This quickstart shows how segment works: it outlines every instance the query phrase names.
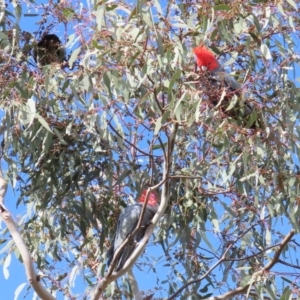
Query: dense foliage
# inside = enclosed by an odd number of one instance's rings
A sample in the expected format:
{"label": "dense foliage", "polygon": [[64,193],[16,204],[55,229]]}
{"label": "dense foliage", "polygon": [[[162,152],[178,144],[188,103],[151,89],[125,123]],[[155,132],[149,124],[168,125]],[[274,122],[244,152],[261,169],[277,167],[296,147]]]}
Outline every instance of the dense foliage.
{"label": "dense foliage", "polygon": [[[1,108],[3,112],[1,131],[2,162],[8,180],[18,192],[16,202],[20,210],[18,225],[38,269],[48,276],[42,281],[49,290],[73,299],[81,299],[90,294],[100,278],[104,276],[106,264],[105,256],[121,210],[133,201],[144,186],[153,186],[161,181],[163,161],[172,154],[169,175],[169,200],[167,209],[148,248],[133,270],[156,278],[146,291],[157,299],[169,297],[188,281],[205,275],[204,279],[188,286],[178,295],[178,299],[201,299],[210,295],[219,295],[250,283],[249,299],[281,299],[299,295],[299,262],[296,257],[300,242],[297,236],[289,243],[275,268],[254,279],[252,275],[269,263],[277,248],[271,246],[280,243],[286,233],[292,229],[299,231],[300,178],[299,173],[299,93],[298,89],[300,20],[296,1],[145,1],[132,2],[123,1],[97,1],[82,5],[66,1],[44,4],[12,1],[7,7],[1,23],[0,64]],[[205,43],[243,86],[243,96],[238,101],[248,100],[255,109],[254,120],[260,118],[264,125],[259,129],[252,129],[243,122],[232,118],[217,106],[209,105],[208,97],[191,78],[196,71],[192,47]],[[44,32],[55,32],[66,45],[69,60],[61,69],[50,64],[39,71],[32,57],[33,49]],[[103,297],[133,298],[126,277],[110,285]],[[2,226],[0,251],[2,264],[12,252],[20,258],[6,228]],[[30,16],[23,17],[24,11],[34,12],[38,7],[39,19],[34,31],[28,32],[24,20],[32,20]],[[173,154],[167,140],[176,123],[178,127]],[[80,277],[85,280],[80,293],[73,291],[73,283]],[[227,248],[226,257],[216,269],[210,269],[221,258]]]}

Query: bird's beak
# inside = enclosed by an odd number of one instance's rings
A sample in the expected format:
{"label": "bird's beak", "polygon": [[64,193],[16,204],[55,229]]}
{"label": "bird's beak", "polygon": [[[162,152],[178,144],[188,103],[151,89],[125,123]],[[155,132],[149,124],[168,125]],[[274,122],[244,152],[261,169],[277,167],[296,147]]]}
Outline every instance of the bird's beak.
{"label": "bird's beak", "polygon": [[207,66],[201,66],[201,70],[203,71],[207,71],[208,67],[207,69]]}

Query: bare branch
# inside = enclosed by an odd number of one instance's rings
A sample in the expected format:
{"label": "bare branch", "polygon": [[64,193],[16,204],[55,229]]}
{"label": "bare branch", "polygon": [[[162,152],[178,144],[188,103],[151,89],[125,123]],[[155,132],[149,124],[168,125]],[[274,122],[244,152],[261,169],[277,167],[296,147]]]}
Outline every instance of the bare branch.
{"label": "bare branch", "polygon": [[300,269],[300,266],[294,265],[286,262],[280,259],[278,259],[278,262],[287,266],[292,267],[290,268]]}
{"label": "bare branch", "polygon": [[154,85],[155,85],[154,81],[151,79],[149,75],[147,75],[148,80],[153,84],[153,88],[154,98],[163,116],[164,110],[161,106],[158,99],[155,87]]}
{"label": "bare branch", "polygon": [[[233,241],[231,243],[227,248],[220,259],[207,271],[204,275],[197,279],[189,281],[184,285],[170,297],[166,300],[170,300],[175,299],[176,295],[177,296],[185,289],[190,285],[195,283],[200,282],[205,278],[219,265],[224,261],[228,261],[227,260],[226,256],[229,251],[234,245],[238,240],[239,240],[246,234],[254,227],[259,223],[262,221],[260,219],[260,221],[256,223],[249,227],[246,231],[241,234]],[[268,216],[265,217],[268,218]]]}
{"label": "bare branch", "polygon": [[115,129],[111,124],[110,121],[107,120],[107,123],[111,129],[113,131],[125,142],[127,143],[141,153],[147,156],[151,156],[150,157],[152,156],[148,153],[141,150],[133,144],[127,140],[123,138],[121,134],[116,130]]}
{"label": "bare branch", "polygon": [[24,265],[27,278],[34,290],[41,299],[46,300],[53,300],[55,299],[44,287],[39,280],[39,276],[37,276],[34,268],[30,254],[19,232],[11,214],[3,205],[4,201],[4,197],[6,193],[7,188],[7,184],[3,177],[1,169],[0,172],[0,214],[8,229],[21,255]]}
{"label": "bare branch", "polygon": [[[296,230],[291,230],[278,246],[278,248],[275,253],[274,256],[268,264],[260,270],[254,273],[249,281],[255,283],[257,278],[261,277],[264,273],[269,271],[275,264],[279,262],[279,258],[284,248],[294,235]],[[191,281],[186,284],[170,297],[169,296],[168,300],[174,299],[179,294],[189,285],[194,283],[199,282],[205,278],[214,268],[222,262],[226,260],[226,254],[236,241],[248,232],[252,226],[247,230],[232,243],[226,250],[223,255],[221,259],[214,264],[201,278]],[[234,296],[241,294],[246,294],[249,288],[253,285],[250,283],[243,287],[239,287],[222,295],[218,296],[214,296],[207,299],[216,300],[222,300],[233,299]]]}
{"label": "bare branch", "polygon": [[[278,261],[282,251],[289,241],[291,240],[295,233],[295,231],[294,229],[290,231],[282,241],[279,246],[277,250],[274,255],[274,256],[266,266],[261,270],[255,273],[258,273],[256,274],[262,273],[266,271],[269,271]],[[255,275],[254,273],[253,276]]]}
{"label": "bare branch", "polygon": [[[264,253],[269,250],[280,245],[280,243],[277,243],[277,244],[270,246],[260,251],[248,256],[239,258],[227,258],[226,261],[236,261],[249,260],[251,258],[256,257],[261,254]],[[280,262],[280,260],[277,261]],[[300,267],[298,267],[299,268],[300,270]]]}

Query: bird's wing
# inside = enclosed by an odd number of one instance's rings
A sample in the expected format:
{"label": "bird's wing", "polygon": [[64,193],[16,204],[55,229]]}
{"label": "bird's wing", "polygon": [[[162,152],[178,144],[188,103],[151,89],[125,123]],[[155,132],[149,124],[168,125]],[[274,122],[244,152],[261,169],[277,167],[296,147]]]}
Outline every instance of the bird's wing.
{"label": "bird's wing", "polygon": [[[116,232],[111,242],[111,246],[107,253],[107,265],[109,266],[113,258],[115,252],[127,237],[129,233],[133,231],[137,225],[141,211],[142,207],[140,204],[135,204],[125,208],[122,212],[119,218],[117,226]],[[121,252],[117,264],[116,270],[118,270],[122,267],[133,250],[134,246],[133,247],[128,244]]]}
{"label": "bird's wing", "polygon": [[114,248],[117,249],[123,242],[127,237],[129,233],[130,233],[134,230],[137,225],[142,208],[142,205],[138,204],[134,204],[127,207],[123,210],[119,218],[114,243]]}
{"label": "bird's wing", "polygon": [[210,72],[213,79],[217,81],[222,85],[231,89],[231,91],[236,91],[241,89],[241,85],[236,81],[234,77],[229,74],[222,68],[219,69],[215,71],[212,71]]}
{"label": "bird's wing", "polygon": [[[122,252],[118,263],[116,268],[116,272],[117,271],[122,268],[134,250],[136,246],[137,242],[138,242],[142,239],[149,224],[155,213],[150,209],[147,206],[141,225],[141,227],[135,235],[134,234],[133,240],[128,243]],[[140,205],[140,209],[138,213],[138,217],[136,218],[136,222],[133,223],[131,229],[129,232],[131,232],[136,228],[142,209],[142,205]],[[133,216],[136,216],[135,212]]]}
{"label": "bird's wing", "polygon": [[241,84],[236,81],[234,77],[226,73],[225,72],[224,78],[225,84],[233,91],[240,90],[241,88]]}

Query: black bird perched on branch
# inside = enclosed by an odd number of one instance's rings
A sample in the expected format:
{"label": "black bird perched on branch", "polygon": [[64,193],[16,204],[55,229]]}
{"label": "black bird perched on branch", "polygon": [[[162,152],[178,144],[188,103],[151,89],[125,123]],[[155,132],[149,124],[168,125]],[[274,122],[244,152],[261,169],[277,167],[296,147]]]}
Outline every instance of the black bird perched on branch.
{"label": "black bird perched on branch", "polygon": [[65,57],[65,50],[64,46],[62,46],[60,39],[54,34],[47,34],[43,36],[43,37],[38,43],[34,50],[33,56],[35,61],[38,65],[39,69],[46,65],[53,63],[61,63],[64,61]]}

